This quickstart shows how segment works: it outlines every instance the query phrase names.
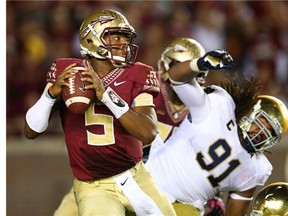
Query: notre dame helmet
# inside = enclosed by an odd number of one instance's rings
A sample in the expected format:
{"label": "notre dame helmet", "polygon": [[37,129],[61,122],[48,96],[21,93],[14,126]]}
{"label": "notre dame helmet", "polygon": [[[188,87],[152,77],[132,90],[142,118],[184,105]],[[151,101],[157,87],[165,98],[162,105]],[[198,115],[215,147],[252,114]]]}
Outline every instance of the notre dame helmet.
{"label": "notre dame helmet", "polygon": [[[164,81],[168,80],[168,72],[173,65],[177,63],[195,59],[196,58],[202,57],[205,53],[205,51],[201,44],[195,40],[190,38],[181,37],[173,40],[165,49],[161,55],[161,57],[158,61],[158,71],[160,72],[161,76],[161,77]],[[207,75],[207,71],[203,71],[204,72],[206,76]]]}
{"label": "notre dame helmet", "polygon": [[[249,112],[249,113],[242,118],[239,123],[239,127],[241,128],[243,134],[244,140],[242,143],[242,145],[249,153],[262,152],[274,146],[279,143],[282,136],[286,133],[288,126],[288,113],[287,108],[283,102],[277,98],[272,96],[265,95],[261,95],[257,97],[258,101],[254,106]],[[260,129],[258,133],[251,135],[249,131],[251,126],[254,122]],[[267,128],[260,119],[264,119],[271,125],[272,131]]]}
{"label": "notre dame helmet", "polygon": [[[87,56],[91,56],[100,59],[108,59],[112,62],[114,66],[118,67],[122,67],[128,64],[133,64],[137,56],[138,46],[134,44],[135,39],[137,35],[133,27],[129,23],[125,17],[120,13],[116,11],[112,10],[100,10],[93,13],[86,18],[83,22],[80,28],[79,35],[81,53],[83,57]],[[104,36],[109,36],[116,33],[125,35],[126,39],[126,43],[114,45],[109,43],[104,40]],[[112,50],[115,49],[120,49],[118,48],[125,49],[126,55],[125,57],[121,56],[117,56],[113,55]]]}
{"label": "notre dame helmet", "polygon": [[252,204],[252,210],[250,216],[288,216],[288,183],[282,182],[277,182],[270,184],[265,187],[258,192]]}

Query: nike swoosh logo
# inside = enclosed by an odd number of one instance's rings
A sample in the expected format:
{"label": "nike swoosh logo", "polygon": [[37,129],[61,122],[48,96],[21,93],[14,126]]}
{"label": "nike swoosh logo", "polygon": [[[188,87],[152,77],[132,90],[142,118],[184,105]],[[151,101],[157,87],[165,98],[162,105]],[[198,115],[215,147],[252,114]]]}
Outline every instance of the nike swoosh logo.
{"label": "nike swoosh logo", "polygon": [[114,86],[118,86],[125,83],[126,81],[119,82],[115,81],[114,84]]}
{"label": "nike swoosh logo", "polygon": [[120,183],[121,187],[122,186],[127,182],[128,178],[128,176],[125,181]]}

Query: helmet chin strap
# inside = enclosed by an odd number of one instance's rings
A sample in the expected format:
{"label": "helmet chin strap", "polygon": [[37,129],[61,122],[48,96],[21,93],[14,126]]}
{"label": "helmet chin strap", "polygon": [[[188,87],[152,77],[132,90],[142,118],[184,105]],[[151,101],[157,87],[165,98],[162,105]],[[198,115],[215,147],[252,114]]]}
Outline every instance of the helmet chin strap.
{"label": "helmet chin strap", "polygon": [[127,64],[124,62],[116,62],[112,60],[110,60],[113,65],[113,66],[118,67],[125,67]]}
{"label": "helmet chin strap", "polygon": [[106,58],[110,60],[113,65],[113,66],[118,67],[124,67],[128,64],[124,61],[126,60],[124,57],[120,56],[113,55],[113,56],[112,58],[111,52],[108,51],[108,56]]}

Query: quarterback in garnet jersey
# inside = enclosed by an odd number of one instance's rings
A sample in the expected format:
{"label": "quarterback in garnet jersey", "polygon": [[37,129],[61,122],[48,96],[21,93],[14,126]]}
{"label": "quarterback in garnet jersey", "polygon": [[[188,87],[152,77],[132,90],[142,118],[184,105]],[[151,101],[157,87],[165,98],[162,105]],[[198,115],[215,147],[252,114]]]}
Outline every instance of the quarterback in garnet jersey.
{"label": "quarterback in garnet jersey", "polygon": [[[157,135],[157,117],[154,107],[153,98],[159,94],[159,83],[157,79],[156,72],[152,67],[135,61],[137,54],[138,46],[134,44],[136,33],[134,29],[122,14],[113,10],[99,10],[89,15],[83,22],[80,28],[79,37],[81,52],[83,59],[61,58],[56,60],[47,74],[47,84],[43,93],[39,99],[26,113],[24,132],[27,138],[33,139],[46,130],[52,113],[58,109],[63,129],[71,167],[74,177],[73,185],[74,197],[77,204],[77,212],[79,216],[92,215],[113,215],[124,216],[128,214],[137,215],[176,215],[175,211],[167,196],[159,190],[142,161],[143,151],[143,146],[152,142]],[[61,96],[62,88],[69,85],[66,79],[73,79],[76,72],[73,67],[77,65],[83,66],[81,81],[86,82],[85,89],[95,91],[95,99],[83,114],[75,114],[67,108]],[[68,212],[55,212],[55,215],[68,215]]]}
{"label": "quarterback in garnet jersey", "polygon": [[[142,160],[143,145],[141,141],[131,136],[121,125],[117,119],[113,119],[108,117],[113,115],[109,109],[97,99],[88,109],[83,115],[75,115],[64,105],[60,106],[60,115],[68,151],[70,158],[70,163],[75,177],[84,180],[88,180],[104,178],[110,175],[115,175],[124,171],[135,165],[138,162]],[[140,63],[135,63],[134,65],[130,65],[125,68],[117,68],[106,76],[101,78],[105,87],[111,87],[121,98],[125,100],[130,107],[134,107],[133,100],[141,93],[147,93],[156,96],[159,92],[159,84],[157,79],[155,70],[151,67]],[[92,67],[87,60],[71,58],[63,58],[55,60],[47,74],[47,82],[54,82],[59,74],[69,65],[73,63],[81,64],[85,67]],[[106,128],[108,126],[114,129],[113,133]]]}

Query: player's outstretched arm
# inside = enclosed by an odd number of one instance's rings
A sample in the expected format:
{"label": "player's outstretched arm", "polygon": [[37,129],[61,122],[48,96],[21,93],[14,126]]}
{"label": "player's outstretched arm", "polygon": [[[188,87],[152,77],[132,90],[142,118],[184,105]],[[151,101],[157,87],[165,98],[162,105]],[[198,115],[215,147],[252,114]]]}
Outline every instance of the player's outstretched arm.
{"label": "player's outstretched arm", "polygon": [[209,70],[221,70],[225,69],[225,70],[234,68],[234,63],[233,59],[229,53],[227,51],[219,49],[207,52],[204,56],[194,59],[191,61],[187,61],[180,63],[176,64],[170,69],[169,74],[171,80],[178,82],[188,82],[191,80],[200,73],[202,72],[206,72]]}

